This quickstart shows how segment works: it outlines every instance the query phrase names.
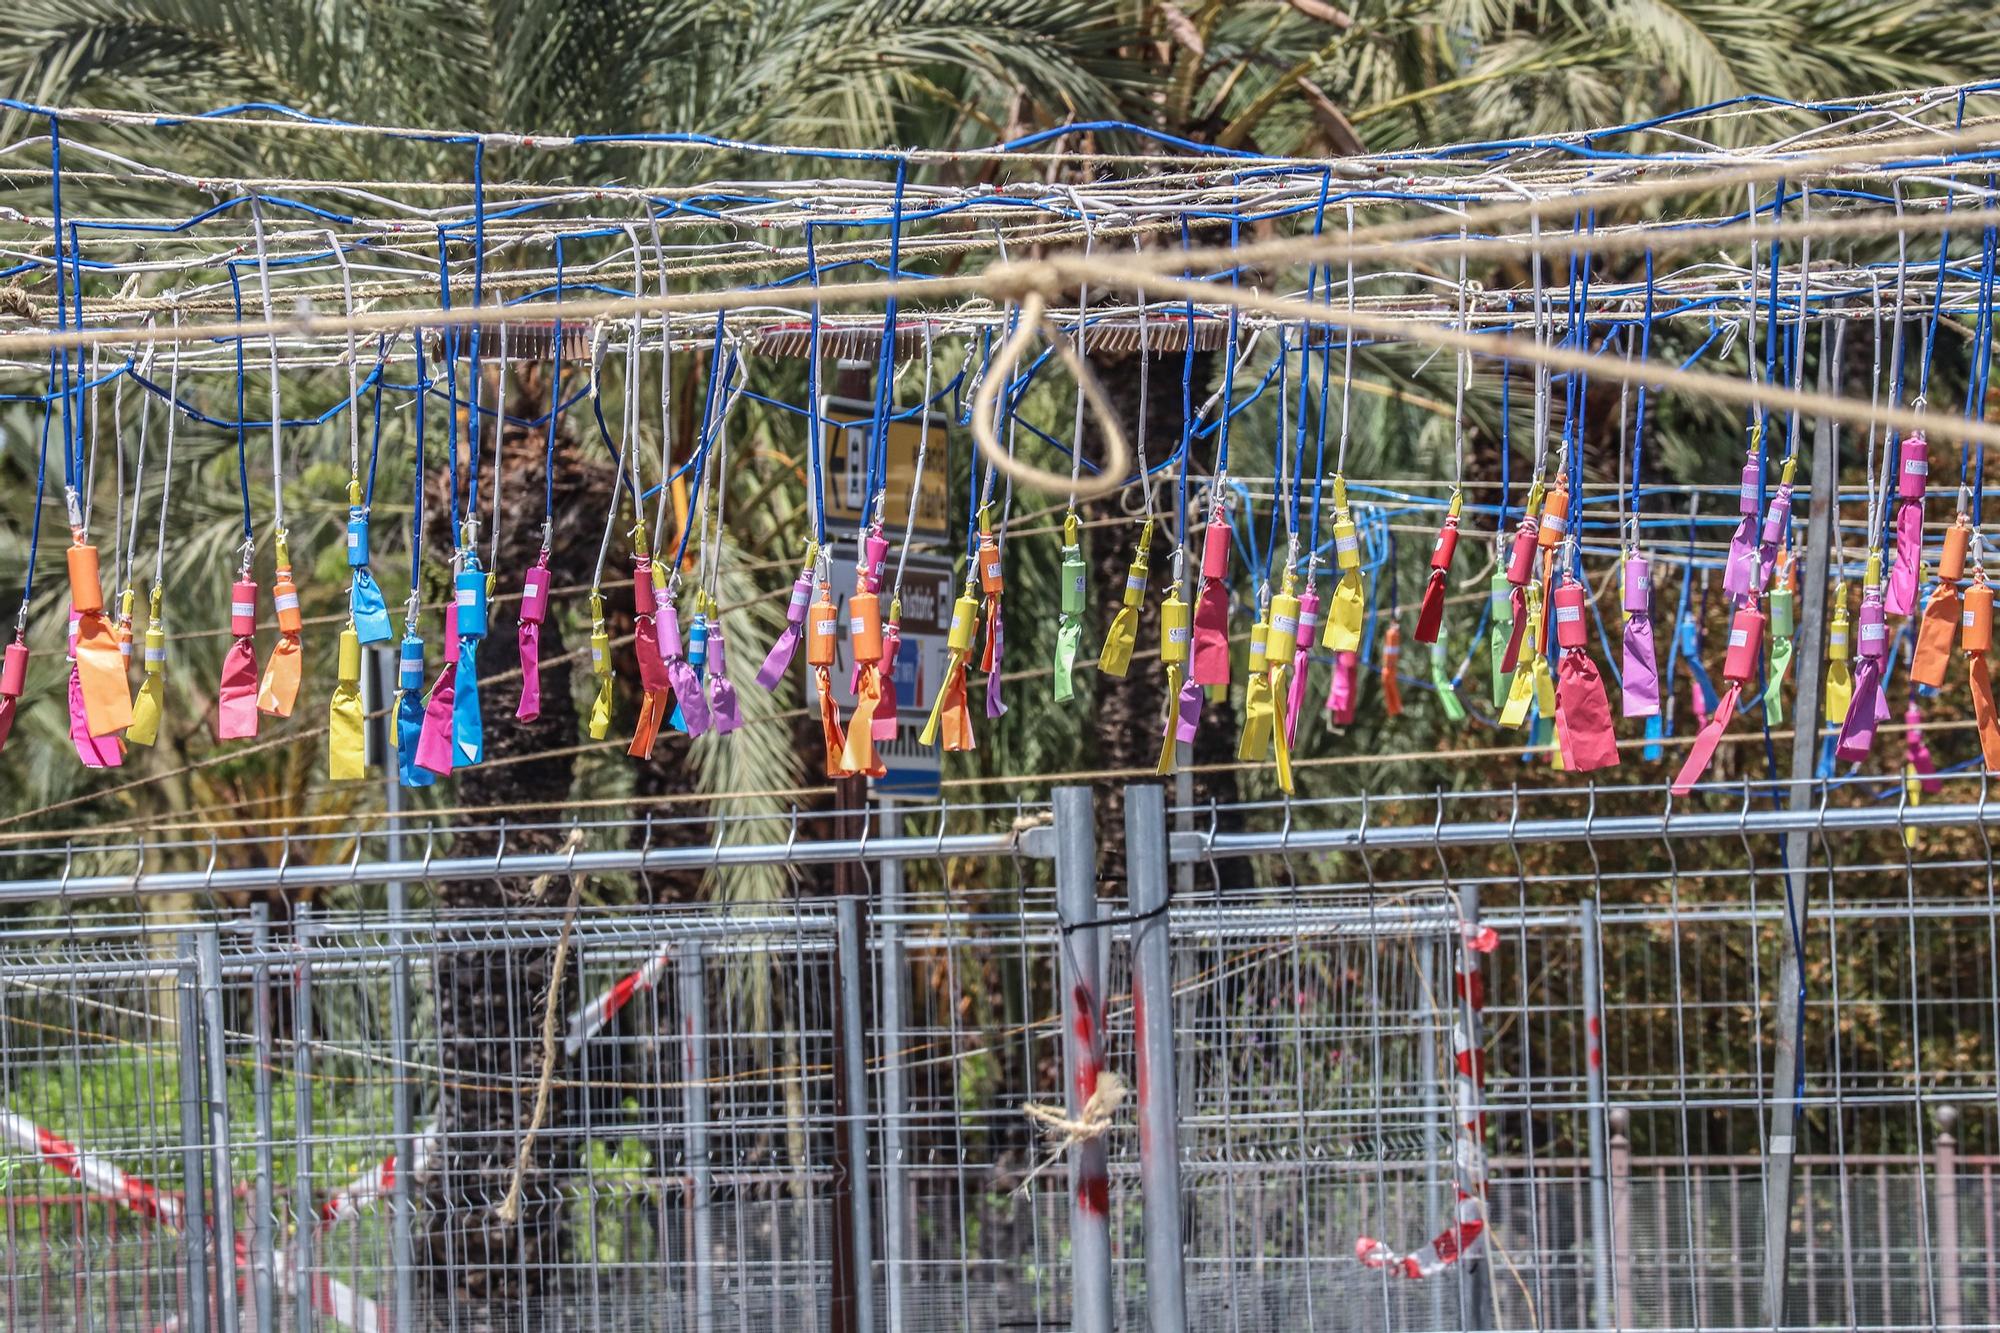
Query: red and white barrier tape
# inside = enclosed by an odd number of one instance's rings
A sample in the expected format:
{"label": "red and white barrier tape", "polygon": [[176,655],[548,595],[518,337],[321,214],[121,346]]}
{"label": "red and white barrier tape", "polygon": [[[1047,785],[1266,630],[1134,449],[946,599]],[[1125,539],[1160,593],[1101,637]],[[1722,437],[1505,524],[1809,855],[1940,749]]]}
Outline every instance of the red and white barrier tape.
{"label": "red and white barrier tape", "polygon": [[[132,1212],[176,1232],[183,1230],[183,1201],[143,1179],[130,1174],[109,1159],[84,1150],[20,1115],[0,1108],[0,1141],[35,1155],[36,1160],[111,1199]],[[383,1312],[375,1302],[323,1273],[312,1283],[313,1308],[345,1327],[364,1333],[374,1333],[387,1327]],[[249,1267],[247,1242],[239,1235],[235,1254],[239,1288]],[[281,1283],[290,1280],[290,1255],[280,1252],[275,1265]],[[175,1333],[180,1323],[177,1317],[158,1325],[158,1333]]]}
{"label": "red and white barrier tape", "polygon": [[[1410,1253],[1399,1253],[1381,1240],[1365,1236],[1356,1241],[1356,1258],[1366,1267],[1389,1270],[1411,1280],[1431,1277],[1475,1254],[1485,1238],[1487,1172],[1483,1094],[1485,1083],[1485,1054],[1471,1041],[1468,1021],[1459,1021],[1453,1027],[1455,1104],[1459,1112],[1454,1135],[1456,1200],[1451,1223],[1428,1242]],[[1470,1016],[1475,1017],[1484,1009],[1484,989],[1480,958],[1498,947],[1497,932],[1462,922],[1461,949],[1453,985]]]}

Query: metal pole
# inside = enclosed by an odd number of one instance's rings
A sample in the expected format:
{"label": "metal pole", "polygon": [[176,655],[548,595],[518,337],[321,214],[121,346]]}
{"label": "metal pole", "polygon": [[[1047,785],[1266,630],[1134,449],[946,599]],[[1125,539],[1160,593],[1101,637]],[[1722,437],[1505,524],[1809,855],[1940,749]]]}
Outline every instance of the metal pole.
{"label": "metal pole", "polygon": [[[1488,1329],[1494,1327],[1489,1246],[1467,1257],[1461,1268],[1465,1306],[1465,1328],[1470,1329]],[[1475,993],[1469,988],[1461,1003],[1461,1020],[1464,1024],[1470,1051],[1483,1053],[1483,1036],[1479,1010],[1473,1003]],[[1480,921],[1480,889],[1476,882],[1456,886],[1461,918],[1468,931],[1477,929]],[[1483,1135],[1484,1115],[1475,1122],[1474,1133]],[[1487,1221],[1490,1229],[1491,1194],[1489,1190],[1484,1203],[1488,1213]],[[1478,1095],[1484,1113],[1484,1089],[1482,1080]],[[1476,955],[1469,955],[1475,968],[1479,966]],[[1476,1145],[1478,1152],[1485,1153],[1484,1142]]]}
{"label": "metal pole", "polygon": [[409,963],[404,945],[410,936],[404,883],[400,879],[387,884],[389,931],[395,950],[389,966],[390,1034],[392,1068],[391,1099],[392,1132],[396,1165],[391,1188],[390,1237],[393,1268],[393,1328],[396,1333],[413,1333],[416,1317],[416,1282],[413,1232],[415,1204],[413,1173],[410,1167],[416,1157],[409,1071],[412,1014]]}
{"label": "metal pole", "polygon": [[269,904],[261,902],[252,906],[253,940],[261,958],[253,970],[253,1033],[257,1056],[254,1078],[257,1176],[254,1186],[251,1259],[257,1330],[267,1330],[275,1327],[274,1200],[273,1047],[269,965],[261,960],[269,943]]}
{"label": "metal pole", "polygon": [[[1092,789],[1065,785],[1054,790],[1055,856],[1064,1033],[1065,1096],[1068,1116],[1078,1119],[1095,1091],[1102,1065],[1102,956],[1093,926],[1097,916],[1097,856]],[[1073,1333],[1112,1333],[1113,1299],[1108,1211],[1108,1164],[1105,1143],[1097,1137],[1074,1144],[1067,1153],[1071,1199],[1072,1323]]]}
{"label": "metal pole", "polygon": [[1610,1112],[1607,1118],[1609,1129],[1609,1186],[1613,1234],[1623,1242],[1613,1250],[1615,1281],[1614,1302],[1617,1330],[1627,1330],[1636,1327],[1636,1305],[1633,1277],[1633,1248],[1629,1111],[1621,1107]]}
{"label": "metal pole", "polygon": [[[1781,958],[1776,997],[1765,1189],[1764,1323],[1771,1327],[1783,1326],[1790,1254],[1798,1098],[1803,1084],[1801,1057],[1803,971],[1798,949],[1805,937],[1810,829],[1798,827],[1786,837],[1786,900],[1791,921],[1781,933]],[[1823,604],[1827,587],[1837,480],[1834,431],[1831,421],[1819,421],[1813,444],[1811,500],[1799,620],[1794,640],[1796,687],[1789,809],[1796,815],[1811,814],[1814,804],[1812,779],[1818,751],[1823,645]],[[1821,355],[1819,376],[1822,392],[1840,392],[1839,355]]]}
{"label": "metal pole", "polygon": [[205,1049],[207,1076],[206,1097],[210,1120],[209,1148],[212,1164],[213,1201],[218,1329],[223,1333],[236,1333],[240,1326],[234,1268],[236,1252],[233,1175],[228,1104],[228,1070],[222,990],[219,932],[211,928],[199,935],[197,952],[203,1044]]}
{"label": "metal pole", "polygon": [[[881,916],[880,1000],[878,1020],[882,1052],[884,1231],[884,1276],[887,1329],[904,1329],[904,1268],[908,1255],[909,1200],[907,1191],[904,1130],[907,1102],[903,1049],[907,1012],[905,947],[902,926],[893,919],[904,907],[904,880],[901,861],[885,860],[879,866]],[[880,830],[883,837],[900,837],[902,816],[891,798],[880,798]]]}
{"label": "metal pole", "polygon": [[312,1240],[317,1221],[314,1199],[311,1145],[313,1129],[312,1108],[311,973],[310,960],[311,904],[302,902],[294,908],[293,945],[296,952],[292,990],[293,1068],[296,1136],[293,1193],[295,1228],[292,1280],[295,1317],[299,1333],[313,1333],[315,1326],[311,1297],[314,1256]]}
{"label": "metal pole", "polygon": [[1608,1186],[1609,1164],[1609,1128],[1603,1039],[1604,1002],[1598,901],[1588,896],[1580,901],[1581,964],[1585,1017],[1586,1085],[1589,1102],[1588,1120],[1593,1293],[1592,1326],[1604,1327],[1615,1317],[1611,1263],[1616,1239],[1611,1232],[1611,1213]]}
{"label": "metal pole", "polygon": [[695,1333],[714,1333],[714,1282],[712,1266],[712,1176],[709,1139],[708,1038],[702,943],[688,938],[677,949],[677,982],[683,1037],[684,1114],[686,1121],[686,1153],[689,1176],[689,1248],[692,1265]]}
{"label": "metal pole", "polygon": [[1955,1129],[1959,1114],[1956,1106],[1946,1105],[1936,1110],[1935,1165],[1934,1169],[1940,1324],[1945,1328],[1963,1327],[1963,1312]]}
{"label": "metal pole", "polygon": [[186,1284],[184,1319],[189,1333],[208,1333],[211,1283],[208,1259],[209,1234],[205,1206],[205,1109],[203,1105],[199,974],[195,962],[196,945],[192,933],[183,932],[178,939],[179,970],[176,993],[177,1065],[179,1088],[179,1126],[181,1143]]}
{"label": "metal pole", "polygon": [[1150,1333],[1184,1333],[1187,1328],[1179,1159],[1180,1155],[1165,806],[1163,786],[1148,784],[1125,787],[1125,840],[1130,910],[1135,920],[1132,956],[1145,1274]]}
{"label": "metal pole", "polygon": [[851,1316],[847,1333],[874,1333],[872,1219],[867,1134],[867,1068],[863,1009],[866,960],[860,896],[844,895],[836,901],[836,919],[840,1006],[837,1058],[839,1085],[843,1092],[840,1116],[844,1147],[851,1262],[847,1300]]}

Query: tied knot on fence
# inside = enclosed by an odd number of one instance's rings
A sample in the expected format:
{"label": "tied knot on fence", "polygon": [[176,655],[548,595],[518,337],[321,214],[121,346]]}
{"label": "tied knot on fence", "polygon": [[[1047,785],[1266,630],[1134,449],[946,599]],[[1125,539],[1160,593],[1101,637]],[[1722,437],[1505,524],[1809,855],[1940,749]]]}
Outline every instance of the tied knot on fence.
{"label": "tied knot on fence", "polygon": [[1025,1195],[1035,1179],[1073,1148],[1103,1138],[1113,1126],[1116,1114],[1128,1096],[1128,1086],[1122,1076],[1108,1070],[1098,1072],[1094,1089],[1076,1117],[1070,1117],[1062,1106],[1032,1102],[1023,1104],[1022,1113],[1041,1126],[1048,1153],[1015,1190],[1016,1194]]}

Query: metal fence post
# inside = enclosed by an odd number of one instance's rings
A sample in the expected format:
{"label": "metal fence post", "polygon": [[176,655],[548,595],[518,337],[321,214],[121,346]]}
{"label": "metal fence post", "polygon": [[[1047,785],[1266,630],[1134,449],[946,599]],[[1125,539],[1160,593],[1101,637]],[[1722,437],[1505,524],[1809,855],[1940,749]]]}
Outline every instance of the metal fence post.
{"label": "metal fence post", "polygon": [[[1788,1283],[1799,1094],[1802,1090],[1803,964],[1795,946],[1806,937],[1809,833],[1801,829],[1786,836],[1785,903],[1790,920],[1780,932],[1781,959],[1775,997],[1769,1126],[1766,1138],[1763,1299],[1764,1324],[1783,1327]],[[1817,591],[1827,586],[1837,479],[1832,422],[1821,417],[1813,444],[1811,502],[1801,587],[1814,591],[1801,599],[1799,621],[1794,639],[1796,694],[1792,702],[1794,729],[1789,806],[1794,812],[1811,809],[1818,748],[1823,647],[1823,598]],[[1838,354],[1820,356],[1820,391],[1839,394],[1842,378]]]}
{"label": "metal fence post", "polygon": [[1939,1313],[1941,1325],[1947,1329],[1963,1326],[1960,1258],[1960,1236],[1956,1163],[1956,1140],[1954,1132],[1958,1118],[1957,1107],[1945,1104],[1935,1112],[1936,1125],[1934,1177],[1937,1218],[1938,1279],[1940,1288]]}
{"label": "metal fence post", "polygon": [[311,1143],[313,1134],[310,947],[311,931],[311,904],[303,902],[296,904],[292,926],[294,961],[292,977],[292,1019],[293,1083],[296,1132],[293,1195],[295,1229],[291,1272],[295,1319],[299,1333],[312,1333],[316,1325],[311,1299],[314,1256],[313,1238],[318,1216],[314,1201]]}
{"label": "metal fence post", "polygon": [[1598,901],[1587,896],[1580,903],[1581,966],[1584,1009],[1590,1188],[1589,1205],[1592,1241],[1593,1322],[1601,1328],[1614,1314],[1611,1260],[1617,1239],[1612,1233],[1608,1187],[1609,1153],[1604,1054],[1604,1002]]}
{"label": "metal fence post", "polygon": [[391,1125],[396,1166],[391,1187],[390,1238],[393,1270],[393,1325],[394,1333],[412,1333],[416,1319],[414,1228],[415,1204],[412,1166],[416,1157],[409,1072],[410,1068],[412,1010],[409,962],[404,948],[410,938],[405,886],[400,880],[387,885],[390,955]]}
{"label": "metal fence post", "polygon": [[714,1285],[712,1267],[712,1175],[709,1140],[708,1037],[702,943],[697,939],[686,939],[677,948],[677,983],[683,1038],[683,1104],[686,1123],[686,1158],[690,1182],[688,1208],[695,1333],[712,1333],[714,1326]]}
{"label": "metal fence post", "polygon": [[[1065,1093],[1068,1116],[1078,1118],[1095,1090],[1102,1064],[1102,956],[1093,926],[1097,915],[1097,852],[1092,788],[1066,785],[1053,791],[1064,1040]],[[1075,1333],[1111,1333],[1114,1321],[1108,1210],[1109,1203],[1107,1151],[1101,1137],[1076,1143],[1067,1153],[1071,1196],[1072,1327]]]}
{"label": "metal fence post", "polygon": [[[851,1321],[843,1325],[848,1333],[874,1333],[872,1214],[867,1136],[867,1068],[863,1006],[866,957],[860,897],[846,894],[836,902],[837,954],[840,1006],[836,1052],[841,1100],[839,1118],[844,1152],[846,1196],[851,1264],[845,1301]],[[843,1303],[836,1272],[836,1304]],[[836,1317],[835,1329],[844,1327]]]}
{"label": "metal fence post", "polygon": [[1184,1333],[1187,1327],[1180,1186],[1178,1116],[1168,869],[1168,837],[1163,786],[1146,783],[1125,788],[1125,840],[1130,910],[1135,920],[1132,957],[1147,1302],[1150,1333]]}
{"label": "metal fence post", "polygon": [[[1458,1269],[1465,1328],[1481,1330],[1497,1327],[1492,1286],[1491,1244],[1467,1256]],[[1468,1047],[1478,1060],[1484,1056],[1484,1039],[1480,1004],[1475,1002],[1480,992],[1468,984],[1459,1002],[1459,1019],[1465,1030]],[[1478,880],[1456,885],[1460,917],[1465,929],[1475,932],[1480,922],[1481,892]],[[1474,1132],[1482,1138],[1475,1148],[1482,1154],[1487,1152],[1484,1127],[1486,1114],[1484,1078],[1476,1079],[1480,1117],[1474,1121]],[[1468,950],[1467,958],[1473,970],[1465,979],[1469,983],[1482,966],[1477,955],[1469,953],[1469,944],[1462,940],[1457,947]],[[1492,1196],[1489,1183],[1483,1190],[1487,1224],[1491,1225]],[[1529,1209],[1535,1207],[1531,1195]]]}
{"label": "metal fence post", "polygon": [[[909,1203],[905,1156],[904,1120],[908,1112],[904,1065],[904,1029],[907,1022],[906,965],[903,926],[893,918],[904,909],[903,861],[886,857],[879,866],[881,922],[880,997],[878,1020],[882,1054],[881,1084],[883,1104],[884,1270],[886,1328],[899,1331],[905,1326],[904,1273],[909,1247]],[[901,816],[892,799],[879,797],[881,836],[892,839],[901,835]]]}
{"label": "metal fence post", "polygon": [[1633,1255],[1630,1145],[1628,1136],[1630,1111],[1618,1107],[1608,1113],[1608,1186],[1613,1234],[1617,1240],[1614,1256],[1616,1328],[1622,1331],[1633,1328],[1635,1323],[1635,1303],[1633,1287]]}
{"label": "metal fence post", "polygon": [[211,1283],[208,1259],[209,1234],[205,1205],[205,1108],[203,1104],[199,973],[195,961],[196,948],[193,933],[183,931],[178,938],[179,963],[176,992],[177,1063],[183,1199],[183,1238],[186,1270],[185,1323],[189,1333],[208,1333]]}
{"label": "metal fence post", "polygon": [[275,1327],[275,1291],[273,1187],[274,1168],[273,1051],[269,964],[264,960],[269,944],[269,904],[261,902],[252,906],[253,944],[259,957],[253,972],[253,1034],[256,1050],[254,1078],[257,1178],[254,1184],[251,1259],[256,1326],[260,1332]]}
{"label": "metal fence post", "polygon": [[219,932],[212,928],[199,935],[197,953],[203,1046],[206,1057],[207,1086],[206,1098],[210,1120],[209,1145],[211,1164],[217,1326],[221,1333],[236,1333],[240,1325],[237,1306],[235,1274],[236,1239],[228,1096],[228,1073]]}

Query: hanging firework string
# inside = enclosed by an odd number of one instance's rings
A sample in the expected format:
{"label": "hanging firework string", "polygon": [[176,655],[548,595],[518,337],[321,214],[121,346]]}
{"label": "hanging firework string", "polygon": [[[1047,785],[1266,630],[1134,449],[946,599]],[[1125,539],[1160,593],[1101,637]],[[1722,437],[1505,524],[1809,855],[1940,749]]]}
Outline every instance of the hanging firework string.
{"label": "hanging firework string", "polygon": [[[1992,354],[1993,227],[1983,227],[1978,270],[1950,257],[1949,227],[1925,207],[1905,216],[1907,168],[1861,165],[1888,182],[1888,205],[1865,220],[1876,235],[1896,234],[1898,257],[1893,289],[1865,269],[1812,268],[1817,235],[1868,234],[1844,211],[1814,217],[1813,196],[1830,177],[1809,159],[1788,160],[1790,186],[1762,165],[1738,184],[1750,188],[1748,270],[1705,263],[1661,270],[1650,223],[1595,233],[1597,199],[1574,204],[1575,236],[1542,243],[1557,185],[1531,171],[1506,188],[1525,199],[1532,312],[1515,320],[1520,295],[1472,286],[1474,251],[1518,257],[1523,237],[1489,225],[1476,190],[1449,196],[1429,175],[1397,193],[1398,208],[1412,202],[1454,212],[1450,232],[1432,218],[1358,230],[1357,205],[1373,191],[1330,197],[1330,172],[1274,172],[1282,192],[1240,182],[1214,186],[1199,202],[1233,251],[1197,254],[1187,240],[1193,205],[1171,199],[1162,178],[1121,185],[1131,193],[1114,211],[1096,183],[1052,188],[1019,207],[989,200],[996,219],[990,244],[1012,286],[996,281],[991,303],[936,304],[920,319],[925,364],[911,520],[932,424],[934,338],[979,338],[984,365],[945,388],[952,395],[970,377],[977,451],[968,467],[965,590],[947,638],[952,666],[931,698],[899,686],[901,576],[911,537],[908,523],[894,583],[885,589],[891,427],[911,409],[898,409],[898,370],[915,348],[909,292],[975,290],[958,276],[927,274],[943,286],[911,288],[904,260],[944,236],[915,225],[947,196],[925,194],[922,209],[906,210],[910,158],[898,158],[893,193],[881,182],[839,194],[847,220],[885,204],[886,275],[876,316],[822,310],[822,282],[840,267],[880,268],[884,248],[843,241],[837,258],[822,248],[818,228],[858,225],[767,201],[764,223],[803,229],[811,285],[805,499],[811,530],[786,632],[760,672],[768,688],[805,648],[808,697],[820,704],[828,776],[878,772],[901,709],[929,709],[925,738],[950,750],[973,748],[966,672],[984,671],[988,717],[1006,711],[1003,697],[1005,555],[1015,481],[1047,493],[1059,515],[1059,597],[1044,631],[1051,635],[1045,658],[1057,701],[1070,701],[1088,613],[1079,500],[1136,484],[1145,511],[1097,665],[1107,678],[1128,675],[1155,560],[1157,525],[1147,452],[1150,363],[1176,332],[1184,337],[1181,467],[1171,584],[1160,606],[1162,663],[1170,686],[1159,769],[1171,771],[1178,745],[1192,740],[1209,692],[1227,690],[1246,664],[1238,754],[1248,763],[1276,761],[1280,788],[1289,787],[1315,639],[1333,657],[1327,708],[1336,726],[1356,716],[1366,664],[1383,688],[1384,713],[1400,712],[1401,596],[1413,571],[1398,568],[1395,518],[1356,481],[1349,496],[1356,341],[1453,349],[1452,473],[1432,496],[1404,504],[1427,515],[1430,556],[1413,622],[1445,718],[1466,720],[1450,670],[1449,579],[1468,500],[1485,483],[1466,474],[1474,332],[1501,361],[1501,474],[1496,530],[1511,535],[1468,643],[1491,666],[1499,723],[1544,744],[1553,730],[1560,765],[1572,773],[1617,760],[1604,666],[1619,678],[1620,716],[1646,721],[1648,740],[1664,740],[1674,709],[1678,657],[1688,658],[1699,729],[1678,780],[1686,791],[1705,773],[1740,705],[1763,700],[1765,723],[1783,723],[1800,595],[1791,503],[1806,409],[1834,422],[1862,417],[1858,404],[1818,401],[1804,390],[1803,369],[1815,324],[1821,362],[1838,362],[1843,333],[1864,318],[1854,274],[1867,279],[1875,313],[1875,370],[1865,450],[1869,477],[1858,608],[1843,565],[1834,590],[1825,716],[1837,728],[1830,750],[1841,762],[1860,762],[1874,752],[1900,639],[1887,615],[1911,615],[1911,683],[1938,689],[1953,651],[1953,624],[1976,681],[1985,674],[1979,622],[1989,596],[1980,537],[1986,362]],[[656,758],[659,734],[735,730],[718,594],[735,548],[725,538],[730,407],[750,379],[747,353],[774,345],[768,287],[706,302],[694,286],[669,292],[669,278],[731,270],[728,246],[698,252],[678,244],[670,214],[639,224],[593,218],[570,241],[624,233],[611,256],[580,260],[554,239],[556,321],[463,319],[465,273],[448,260],[446,237],[466,223],[445,214],[403,229],[434,233],[389,248],[404,259],[435,266],[435,317],[415,354],[412,601],[406,610],[396,731],[401,779],[418,786],[478,760],[484,753],[477,651],[487,628],[502,508],[509,358],[549,355],[542,546],[521,587],[522,692],[516,716],[539,717],[541,628],[549,616],[556,442],[566,357],[589,347],[588,394],[614,459],[614,490],[593,583],[591,735],[607,738],[615,669],[602,603],[603,568],[623,502],[617,488],[631,491],[637,669],[644,701],[628,750]],[[249,223],[211,282],[188,279],[174,310],[233,306],[239,319],[221,334],[157,323],[140,287],[84,296],[83,273],[113,273],[130,266],[91,256],[78,243],[80,221],[64,208],[60,134],[50,135],[57,334],[69,338],[33,373],[46,374],[45,431],[62,448],[64,510],[70,524],[71,736],[86,764],[110,766],[158,738],[165,706],[165,531],[178,415],[235,432],[244,530],[233,592],[230,639],[216,709],[218,734],[248,738],[261,717],[293,712],[301,686],[303,630],[287,522],[281,373],[344,370],[346,397],[317,419],[353,412],[347,424],[349,582],[338,653],[329,656],[328,776],[363,777],[360,648],[394,636],[387,606],[371,566],[371,517],[391,338],[378,332],[376,368],[362,372],[360,335],[380,311],[387,280],[347,248],[363,242],[330,215],[301,223],[293,205],[240,187],[231,204]],[[1730,554],[1721,567],[1729,623],[1720,694],[1697,659],[1712,632],[1700,527],[1714,520],[1692,506],[1687,552],[1647,547],[1644,461],[1665,387],[1694,387],[1669,365],[1652,368],[1655,324],[1700,312],[1724,356],[1745,320],[1747,383],[1716,395],[1750,409]],[[1599,663],[1587,641],[1596,613],[1585,563],[1605,553],[1591,547],[1584,488],[1591,374],[1622,363],[1638,382],[1636,411],[1619,406],[1618,515],[1610,556],[1622,585],[1622,641]],[[828,575],[825,356],[857,362],[866,347],[877,363],[856,500],[855,592],[842,617]],[[1925,406],[1945,320],[1972,325],[1973,371],[1967,384],[1957,503],[1928,588],[1923,540],[1930,448],[1923,425],[1943,443],[1954,436]],[[417,600],[425,519],[424,451],[433,391],[446,403],[445,521],[451,525],[444,657],[427,689]],[[1136,471],[1106,465],[1084,475],[1084,408],[1097,384],[1093,363],[1129,349],[1137,323],[1140,439]],[[1041,335],[1077,374],[1064,477],[1014,458],[1038,437],[1062,449],[1022,408],[1046,356],[1020,366],[1022,348]],[[268,655],[260,664],[249,435],[268,425],[275,625]],[[684,458],[666,425],[676,342],[710,347],[706,397]],[[647,528],[644,452],[639,449],[645,341],[656,327],[661,345],[661,457],[656,512]],[[1512,360],[1534,360],[1533,442],[1524,505],[1514,513],[1510,423]],[[1233,434],[1262,419],[1253,404],[1275,388],[1276,427],[1268,498],[1229,451]],[[343,320],[279,325],[272,276],[280,267],[328,276],[294,285],[301,298],[337,292]],[[26,690],[32,583],[0,671],[0,741]],[[1683,580],[1682,603],[1664,672],[1656,644],[1652,581],[1657,563],[1695,566]],[[179,402],[182,383],[234,363],[235,417],[208,417]],[[138,530],[152,475],[160,471],[157,551],[142,640],[138,620]],[[1244,242],[1242,224],[1288,217],[1317,235],[1328,203],[1347,210],[1345,237]],[[1133,257],[1109,254],[1109,218],[1145,220],[1135,231],[1180,229],[1184,252],[1177,262],[1135,236]],[[112,501],[111,587],[98,574],[91,510],[101,443]],[[164,467],[143,408],[129,456],[126,378],[169,401]],[[630,263],[632,296],[624,305],[593,301],[565,335],[564,289],[574,277],[590,290],[622,294],[605,276]],[[1010,262],[1032,212],[1048,233],[1081,247],[1034,270]],[[622,429],[604,425],[603,378],[608,339],[625,333]],[[1275,274],[1288,262],[1305,266],[1304,297],[1268,297],[1240,281],[1246,263]],[[487,298],[483,183],[475,180],[470,265],[474,309]],[[832,705],[841,619],[849,637],[856,705],[845,726]],[[1931,287],[1908,283],[1910,232],[1941,232]],[[1598,253],[1643,257],[1643,309],[1634,317],[1636,286],[1611,287]],[[1340,441],[1327,468],[1334,325],[1343,339]],[[1316,588],[1328,474],[1334,584],[1326,617]],[[1198,440],[1215,435],[1215,457],[1206,489],[1187,503],[1191,456]],[[1545,285],[1544,253],[1569,254],[1568,302],[1558,313]],[[269,421],[251,421],[249,342],[263,338],[255,371],[268,375]],[[1313,502],[1303,499],[1314,353],[1319,352]],[[673,310],[706,309],[713,339],[676,334]],[[1192,383],[1197,349],[1222,355],[1198,408]],[[241,278],[253,262],[263,325],[245,324]],[[157,355],[138,344],[173,341],[164,393],[150,380]],[[482,495],[483,430],[494,429],[493,491]],[[1185,316],[1161,321],[1136,274]],[[1919,774],[1929,757],[1922,734],[1907,739],[1909,767]],[[366,473],[360,447],[364,393],[374,410]],[[1565,402],[1559,431],[1552,412],[1553,372],[1564,370]],[[1051,301],[1076,306],[1074,329],[1047,318]],[[1426,254],[1414,279],[1388,262],[1403,253]],[[1198,571],[1185,571],[1190,524],[1202,537]],[[506,281],[538,294],[546,272],[522,271]],[[494,248],[521,244],[519,223],[495,230]],[[1334,314],[1336,267],[1345,267],[1344,314]],[[1237,591],[1250,621],[1231,639]],[[131,649],[147,648],[135,698]],[[667,503],[682,521],[677,543],[668,543]],[[1377,262],[1361,293],[1357,255]],[[1259,341],[1275,331],[1276,357],[1258,358]],[[484,369],[498,339],[497,390]],[[1973,689],[1975,718],[1991,718],[1980,689]],[[471,405],[460,453],[461,392]],[[1682,181],[1654,182],[1660,193],[1689,187]]]}

